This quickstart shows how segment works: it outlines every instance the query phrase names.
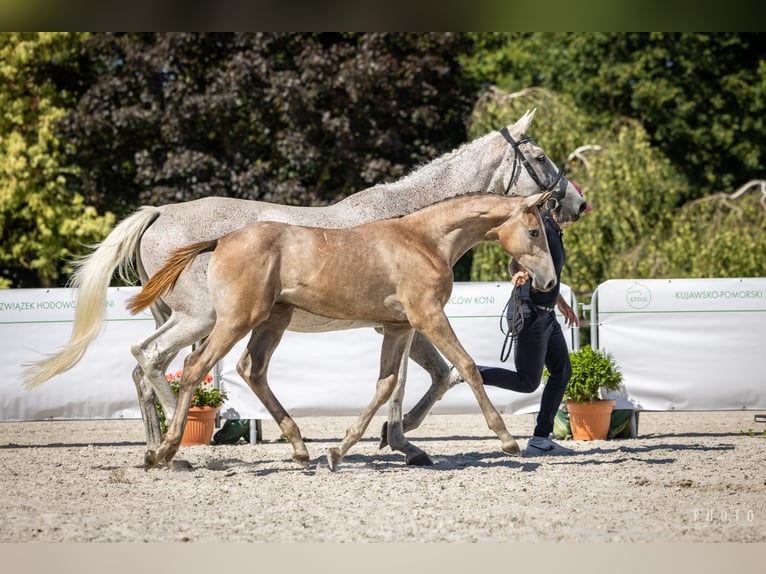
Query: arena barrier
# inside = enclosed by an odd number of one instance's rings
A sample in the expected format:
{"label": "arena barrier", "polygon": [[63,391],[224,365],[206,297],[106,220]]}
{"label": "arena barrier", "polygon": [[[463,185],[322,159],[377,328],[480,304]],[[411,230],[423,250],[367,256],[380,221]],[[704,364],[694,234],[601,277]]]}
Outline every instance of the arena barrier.
{"label": "arena barrier", "polygon": [[140,412],[131,375],[136,362],[130,352],[130,345],[153,332],[154,320],[149,312],[133,317],[125,309],[126,299],[140,289],[132,288],[109,288],[105,310],[105,320],[102,332],[75,367],[30,391],[22,386],[23,365],[54,353],[68,342],[74,318],[75,291],[70,289],[13,289],[0,291],[0,334],[4,343],[0,346],[0,421],[13,421],[57,419],[105,419],[140,418]]}
{"label": "arena barrier", "polygon": [[[130,346],[154,330],[154,321],[148,312],[132,317],[125,309],[125,301],[138,291],[137,287],[109,288],[103,331],[74,368],[31,391],[21,387],[23,365],[56,351],[68,341],[74,317],[75,291],[68,289],[30,289],[0,290],[0,334],[4,343],[0,348],[0,421],[141,418],[131,374],[135,365]],[[272,360],[269,377],[273,390],[287,410],[296,416],[323,415],[357,415],[372,398],[378,371],[381,336],[369,328],[317,334],[287,333]],[[501,363],[499,359],[503,338],[500,328],[500,317],[510,293],[509,283],[457,283],[446,311],[459,338],[478,363],[513,367],[513,362]],[[235,372],[235,366],[245,344],[243,340],[219,365],[215,373],[217,381],[230,395],[221,410],[222,417],[262,419],[270,417],[256,397]],[[530,413],[536,411],[540,390],[529,396],[488,387],[488,394],[502,413]],[[466,385],[451,389],[433,412],[446,413],[479,413],[474,397]],[[430,379],[420,367],[410,361],[406,405],[410,406],[427,388]],[[580,340],[576,330],[565,329],[569,342]],[[577,305],[568,286],[562,285],[562,293]],[[181,368],[184,357],[177,357],[170,370]]]}
{"label": "arena barrier", "polygon": [[610,351],[623,373],[628,399],[641,411],[766,409],[766,375],[761,362],[766,336],[766,278],[739,278],[735,279],[697,279],[611,280],[599,285],[593,295],[591,305],[591,339],[593,347]]}
{"label": "arena barrier", "polygon": [[[597,287],[590,305],[592,345],[612,352],[625,377],[625,392],[617,407],[650,410],[766,410],[766,375],[758,366],[762,343],[766,338],[766,278],[735,279],[611,280]],[[77,366],[30,392],[21,386],[22,365],[55,351],[68,341],[74,315],[74,292],[68,289],[0,290],[0,332],[4,343],[0,348],[0,421],[140,418],[131,372],[135,364],[129,347],[155,328],[148,312],[132,318],[125,310],[125,302],[138,288],[110,288],[104,329]],[[274,355],[269,375],[272,388],[286,408],[296,416],[357,415],[371,398],[377,376],[381,336],[367,328],[316,334],[288,333]],[[457,283],[446,311],[460,339],[479,364],[513,367],[513,362],[501,363],[499,357],[504,337],[499,328],[500,317],[511,290],[507,283]],[[234,370],[244,345],[242,341],[216,369],[217,380],[230,397],[222,409],[222,417],[264,419],[270,416]],[[528,396],[490,387],[486,390],[499,411],[510,414],[534,413],[538,406],[541,389]],[[470,390],[463,385],[453,388],[435,407],[433,413],[480,413]],[[410,361],[405,409],[410,407],[429,385],[428,375],[417,365]],[[580,338],[577,330],[565,329],[571,349]],[[578,305],[568,286],[561,289],[575,309]],[[169,370],[181,368],[183,357],[178,357]]]}

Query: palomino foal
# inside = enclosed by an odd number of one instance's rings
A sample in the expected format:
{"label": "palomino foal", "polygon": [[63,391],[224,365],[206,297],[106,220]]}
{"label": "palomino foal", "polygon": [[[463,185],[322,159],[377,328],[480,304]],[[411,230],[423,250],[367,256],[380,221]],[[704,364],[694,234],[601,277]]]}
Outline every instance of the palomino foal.
{"label": "palomino foal", "polygon": [[[201,254],[213,251],[208,266],[208,284],[216,314],[215,326],[206,341],[186,358],[175,413],[158,450],[145,453],[145,468],[151,468],[163,461],[170,462],[179,448],[192,393],[208,371],[248,332],[253,333],[237,368],[293,445],[295,461],[307,466],[310,458],[297,426],[272,393],[267,382],[268,363],[296,308],[334,319],[377,321],[384,327],[379,378],[373,400],[347,432],[338,448],[329,449],[328,464],[334,470],[348,450],[361,438],[375,412],[389,399],[415,329],[425,335],[456,368],[472,389],[488,425],[500,437],[503,452],[516,455],[520,449],[487,396],[474,362],[459,342],[444,312],[453,284],[452,267],[463,254],[482,240],[496,241],[530,273],[535,289],[548,290],[555,285],[556,278],[538,208],[550,197],[550,192],[525,198],[481,194],[463,196],[438,203],[400,218],[376,221],[344,229],[304,227],[274,222],[253,223],[215,240],[199,242],[177,250],[127,305],[134,315],[171,290],[183,272]],[[423,452],[409,445],[391,444],[411,458]]]}

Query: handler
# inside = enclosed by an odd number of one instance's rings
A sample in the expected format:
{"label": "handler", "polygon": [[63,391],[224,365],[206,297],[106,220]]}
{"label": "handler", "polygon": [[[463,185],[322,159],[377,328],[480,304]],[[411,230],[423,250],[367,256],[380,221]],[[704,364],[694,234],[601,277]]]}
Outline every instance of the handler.
{"label": "handler", "polygon": [[[554,288],[546,293],[532,289],[528,273],[520,267],[514,259],[508,262],[512,285],[519,287],[523,327],[517,338],[514,353],[515,371],[497,367],[477,366],[484,384],[522,393],[532,393],[540,386],[544,366],[548,369],[550,375],[545,385],[533,434],[523,454],[527,456],[572,454],[572,450],[559,445],[550,438],[553,428],[555,415],[561,403],[572,372],[568,348],[560,325],[555,316],[556,305],[564,316],[566,325],[579,325],[577,315],[560,294],[560,274],[566,260],[562,231],[552,211],[546,211],[542,218],[558,281]],[[572,182],[581,194],[580,186]],[[592,210],[590,204],[584,212]],[[459,378],[455,370],[452,375]]]}

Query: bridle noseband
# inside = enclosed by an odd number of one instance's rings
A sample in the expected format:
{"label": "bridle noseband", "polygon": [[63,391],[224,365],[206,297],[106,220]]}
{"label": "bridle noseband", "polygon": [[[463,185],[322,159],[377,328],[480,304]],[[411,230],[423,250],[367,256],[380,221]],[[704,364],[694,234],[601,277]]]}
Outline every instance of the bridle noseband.
{"label": "bridle noseband", "polygon": [[548,181],[544,183],[535,169],[526,157],[523,151],[519,149],[519,145],[530,142],[535,143],[531,137],[525,136],[518,141],[513,138],[507,128],[504,127],[499,131],[514,150],[514,162],[512,170],[512,176],[509,181],[504,193],[508,195],[511,188],[517,181],[521,170],[522,164],[529,175],[543,193],[550,191],[554,191],[551,197],[557,203],[564,199],[568,182],[565,176],[566,171],[562,168],[555,174],[546,173]]}

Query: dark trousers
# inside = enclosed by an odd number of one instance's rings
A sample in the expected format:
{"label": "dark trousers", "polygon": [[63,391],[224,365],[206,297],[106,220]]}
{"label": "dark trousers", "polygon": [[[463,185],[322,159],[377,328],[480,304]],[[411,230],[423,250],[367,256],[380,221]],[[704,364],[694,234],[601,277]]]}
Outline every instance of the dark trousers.
{"label": "dark trousers", "polygon": [[556,319],[554,312],[547,312],[526,304],[523,309],[524,317],[524,327],[514,345],[514,356],[516,371],[495,367],[478,366],[484,384],[522,393],[532,393],[540,386],[543,368],[547,367],[550,375],[544,387],[537,421],[533,436],[548,437],[553,429],[555,415],[560,405],[567,385],[571,376],[571,366],[567,345],[560,325]]}

